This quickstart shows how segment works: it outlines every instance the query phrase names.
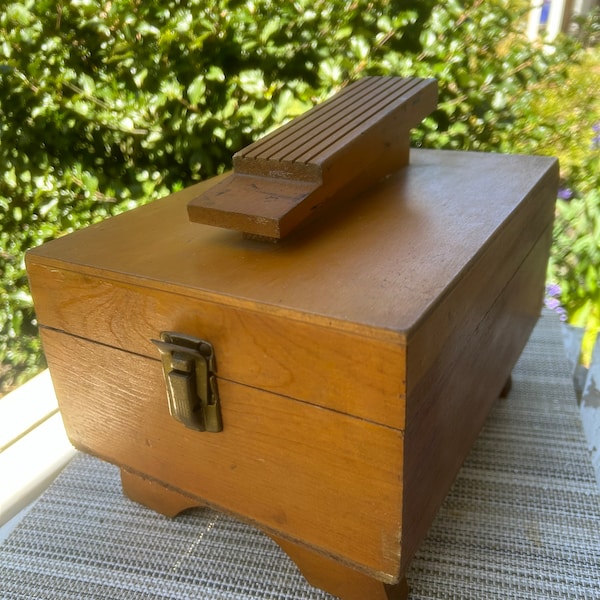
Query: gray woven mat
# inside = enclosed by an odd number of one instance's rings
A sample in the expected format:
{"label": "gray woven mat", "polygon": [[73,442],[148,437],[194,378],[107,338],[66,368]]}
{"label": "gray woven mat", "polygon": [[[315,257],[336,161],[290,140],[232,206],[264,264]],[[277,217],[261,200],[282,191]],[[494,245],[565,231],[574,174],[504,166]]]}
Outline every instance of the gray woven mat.
{"label": "gray woven mat", "polygon": [[[568,369],[563,356],[558,321],[546,314],[540,321],[513,375],[513,390],[507,400],[498,402],[408,574],[412,600],[437,599],[600,599],[600,495],[583,438]],[[323,600],[331,597],[307,585],[293,565],[274,543],[252,528],[211,511],[193,510],[170,521],[123,498],[117,468],[81,454],[74,460],[0,548],[0,597],[6,599],[235,599]]]}

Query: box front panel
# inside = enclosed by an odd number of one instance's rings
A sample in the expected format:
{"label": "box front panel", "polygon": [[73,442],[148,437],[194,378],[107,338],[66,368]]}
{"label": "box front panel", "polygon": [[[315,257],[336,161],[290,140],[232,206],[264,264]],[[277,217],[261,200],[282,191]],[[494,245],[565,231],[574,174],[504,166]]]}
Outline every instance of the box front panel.
{"label": "box front panel", "polygon": [[143,474],[258,525],[265,530],[301,543],[390,581],[397,574],[400,556],[403,433],[391,428],[223,380],[218,381],[224,428],[219,434],[189,430],[169,416],[161,362],[43,328],[43,341],[65,424],[71,440],[78,447],[135,472]]}

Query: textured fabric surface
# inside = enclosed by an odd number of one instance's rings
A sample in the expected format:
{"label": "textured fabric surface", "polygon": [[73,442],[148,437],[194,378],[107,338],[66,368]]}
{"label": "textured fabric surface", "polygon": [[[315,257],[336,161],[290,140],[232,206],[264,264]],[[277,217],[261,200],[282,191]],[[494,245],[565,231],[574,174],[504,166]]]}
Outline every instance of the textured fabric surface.
{"label": "textured fabric surface", "polygon": [[[513,388],[508,398],[496,405],[408,573],[412,600],[475,599],[600,599],[600,495],[582,433],[568,368],[563,356],[558,322],[550,315],[543,316],[513,373]],[[309,586],[283,552],[263,534],[226,516],[207,510],[193,510],[170,520],[123,498],[117,468],[81,454],[74,460],[0,548],[0,599],[240,599],[324,600],[332,597]]]}

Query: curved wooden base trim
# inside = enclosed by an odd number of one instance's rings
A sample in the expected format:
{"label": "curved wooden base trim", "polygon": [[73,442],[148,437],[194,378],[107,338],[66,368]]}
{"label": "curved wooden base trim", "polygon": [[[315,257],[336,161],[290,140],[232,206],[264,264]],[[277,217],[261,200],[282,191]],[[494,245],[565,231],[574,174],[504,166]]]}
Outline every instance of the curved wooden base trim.
{"label": "curved wooden base trim", "polygon": [[312,586],[323,590],[343,600],[406,600],[408,596],[408,586],[405,578],[395,585],[384,583],[352,569],[334,560],[279,537],[267,534],[276,542],[298,567],[305,578]]}
{"label": "curved wooden base trim", "polygon": [[[269,533],[267,533],[282,549],[298,567],[308,583],[343,600],[406,600],[408,596],[408,586],[405,578],[397,584],[387,584],[325,556]],[[202,506],[201,502],[133,472],[120,468],[123,492],[128,498],[168,517],[173,517],[187,509]]]}
{"label": "curved wooden base trim", "polygon": [[173,517],[187,509],[202,506],[202,503],[195,499],[168,488],[157,482],[145,478],[121,467],[121,480],[124,493],[128,498],[168,517]]}

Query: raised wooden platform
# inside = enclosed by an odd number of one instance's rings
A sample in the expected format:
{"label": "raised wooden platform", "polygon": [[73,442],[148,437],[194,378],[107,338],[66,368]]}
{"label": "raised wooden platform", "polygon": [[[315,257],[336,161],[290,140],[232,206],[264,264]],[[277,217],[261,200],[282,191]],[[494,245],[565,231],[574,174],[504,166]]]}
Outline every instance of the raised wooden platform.
{"label": "raised wooden platform", "polygon": [[366,77],[352,84],[329,100],[235,154],[233,160],[234,172],[222,182],[192,199],[187,207],[191,221],[242,231],[248,234],[274,239],[282,238],[323,208],[323,204],[351,198],[409,161],[410,130],[435,109],[437,102],[437,82],[431,79],[384,77]]}

